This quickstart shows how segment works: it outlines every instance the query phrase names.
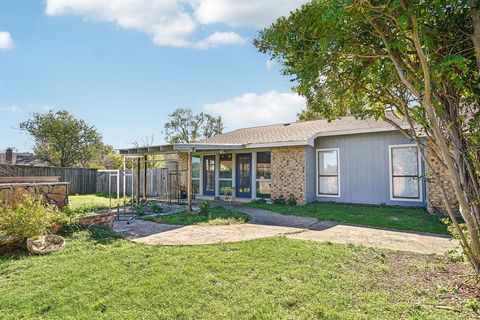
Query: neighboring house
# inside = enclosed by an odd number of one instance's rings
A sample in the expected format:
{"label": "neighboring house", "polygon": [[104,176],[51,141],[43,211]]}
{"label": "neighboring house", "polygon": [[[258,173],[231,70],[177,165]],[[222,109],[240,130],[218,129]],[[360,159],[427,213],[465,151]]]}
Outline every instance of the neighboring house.
{"label": "neighboring house", "polygon": [[34,154],[32,153],[24,152],[18,153],[20,152],[14,152],[13,149],[9,148],[7,149],[6,149],[4,153],[0,153],[0,163],[7,164],[17,165],[32,166],[42,166],[44,165],[41,161],[37,160]]}
{"label": "neighboring house", "polygon": [[[441,206],[437,195],[430,195],[430,187],[425,178],[425,166],[415,145],[386,121],[362,120],[351,117],[344,117],[330,122],[322,120],[289,123],[241,129],[218,135],[197,143],[157,147],[179,152],[181,169],[185,170],[187,166],[187,151],[192,153],[193,180],[193,190],[197,197],[211,199],[229,194],[239,200],[247,200],[263,198],[275,199],[281,197],[288,199],[291,195],[301,204],[315,201],[366,204],[380,204],[410,206],[435,207]],[[136,153],[131,150],[120,150],[124,154]],[[405,123],[397,121],[400,126],[407,128]],[[435,203],[431,203],[430,199],[435,199]]]}

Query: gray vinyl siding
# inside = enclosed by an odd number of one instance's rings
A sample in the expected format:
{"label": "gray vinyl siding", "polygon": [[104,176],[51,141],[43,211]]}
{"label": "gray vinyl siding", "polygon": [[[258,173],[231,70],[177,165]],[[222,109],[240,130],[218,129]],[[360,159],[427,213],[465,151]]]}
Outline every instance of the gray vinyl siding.
{"label": "gray vinyl siding", "polygon": [[[425,180],[422,180],[423,201],[390,201],[390,192],[389,153],[389,145],[410,144],[412,143],[399,132],[382,132],[380,133],[373,133],[337,136],[316,138],[313,150],[306,150],[308,158],[307,163],[314,163],[306,166],[307,196],[307,202],[314,198],[316,201],[367,204],[380,204],[410,206],[426,206]],[[318,197],[316,187],[317,180],[316,167],[316,149],[328,149],[338,147],[340,160],[340,197]]]}

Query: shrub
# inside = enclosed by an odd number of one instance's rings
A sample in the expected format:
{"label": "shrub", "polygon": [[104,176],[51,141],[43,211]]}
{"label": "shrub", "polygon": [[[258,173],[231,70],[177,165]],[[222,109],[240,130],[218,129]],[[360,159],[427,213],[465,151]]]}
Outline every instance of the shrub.
{"label": "shrub", "polygon": [[266,204],[267,202],[268,201],[264,198],[262,198],[252,201],[252,203],[261,204]]}
{"label": "shrub", "polygon": [[290,194],[288,200],[287,198],[286,204],[290,206],[295,206],[297,205],[297,201],[294,195],[292,194]]}
{"label": "shrub", "polygon": [[135,215],[141,216],[145,215],[145,209],[143,204],[134,204],[132,207],[133,211],[137,214]]}
{"label": "shrub", "polygon": [[200,214],[204,215],[208,215],[210,212],[211,202],[207,200],[203,200],[200,204]]}
{"label": "shrub", "polygon": [[14,237],[19,239],[34,238],[44,235],[55,227],[64,222],[64,215],[59,212],[57,208],[51,205],[44,205],[40,198],[25,194],[21,199],[22,201],[18,203],[14,207],[6,205],[0,207],[0,236],[5,237]]}
{"label": "shrub", "polygon": [[283,205],[285,204],[285,200],[283,196],[278,196],[280,197],[275,198],[273,201],[274,204]]}
{"label": "shrub", "polygon": [[159,205],[157,203],[153,203],[150,207],[151,211],[155,213],[161,213],[163,210],[163,208]]}

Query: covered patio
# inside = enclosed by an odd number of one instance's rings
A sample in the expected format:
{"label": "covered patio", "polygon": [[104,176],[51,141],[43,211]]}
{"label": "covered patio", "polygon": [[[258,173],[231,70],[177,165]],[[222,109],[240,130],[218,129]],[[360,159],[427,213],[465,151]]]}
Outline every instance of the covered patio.
{"label": "covered patio", "polygon": [[[136,170],[135,190],[143,190],[143,195],[137,192],[136,201],[148,199],[147,189],[148,177],[147,173],[153,157],[160,155],[173,157],[177,158],[179,176],[177,189],[180,197],[185,197],[191,211],[193,199],[206,199],[210,200],[221,199],[231,201],[249,201],[260,198],[271,199],[271,148],[248,148],[244,145],[238,144],[217,144],[191,143],[189,144],[175,144],[138,148],[119,149],[119,153],[124,157],[124,171],[126,168],[125,163],[134,159]],[[143,172],[143,182],[140,182],[140,176]]]}

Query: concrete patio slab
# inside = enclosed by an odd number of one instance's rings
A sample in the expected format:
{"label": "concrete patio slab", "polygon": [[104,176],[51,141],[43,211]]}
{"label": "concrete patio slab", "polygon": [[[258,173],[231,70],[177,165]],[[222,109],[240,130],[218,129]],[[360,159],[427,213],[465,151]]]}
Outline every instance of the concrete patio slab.
{"label": "concrete patio slab", "polygon": [[139,220],[134,220],[130,221],[114,221],[114,231],[120,233],[124,237],[129,240],[143,237],[177,229],[183,227],[183,226],[172,225],[156,223],[147,221]]}
{"label": "concrete patio slab", "polygon": [[126,221],[115,221],[114,229],[128,239],[140,243],[155,245],[199,245],[234,242],[264,238],[282,235],[292,239],[306,240],[310,241],[360,245],[371,247],[414,252],[425,254],[444,254],[455,248],[459,248],[459,243],[444,236],[440,236],[357,226],[339,224],[338,222],[322,221],[313,218],[283,215],[259,209],[233,205],[223,205],[229,209],[241,211],[251,216],[250,222],[245,224],[218,226],[212,226],[192,225],[188,226],[170,225],[140,220]]}
{"label": "concrete patio slab", "polygon": [[236,225],[216,226],[185,226],[168,230],[147,236],[133,239],[134,242],[155,245],[193,245],[210,244],[234,242],[257,239],[298,232],[302,232],[302,229],[278,226],[274,226],[247,224],[240,224]]}
{"label": "concrete patio slab", "polygon": [[367,246],[371,247],[413,252],[425,254],[444,254],[454,249],[460,247],[458,241],[441,236],[425,235],[407,232],[394,231],[345,225],[336,225],[320,231],[312,230],[296,234],[287,235],[288,238],[321,242],[329,242],[341,244],[350,244]]}
{"label": "concrete patio slab", "polygon": [[252,208],[234,204],[230,205],[224,205],[225,208],[242,212],[251,216],[250,224],[282,226],[296,228],[308,228],[319,221],[318,219],[309,217],[303,217],[291,215],[285,215],[269,211],[256,208]]}

